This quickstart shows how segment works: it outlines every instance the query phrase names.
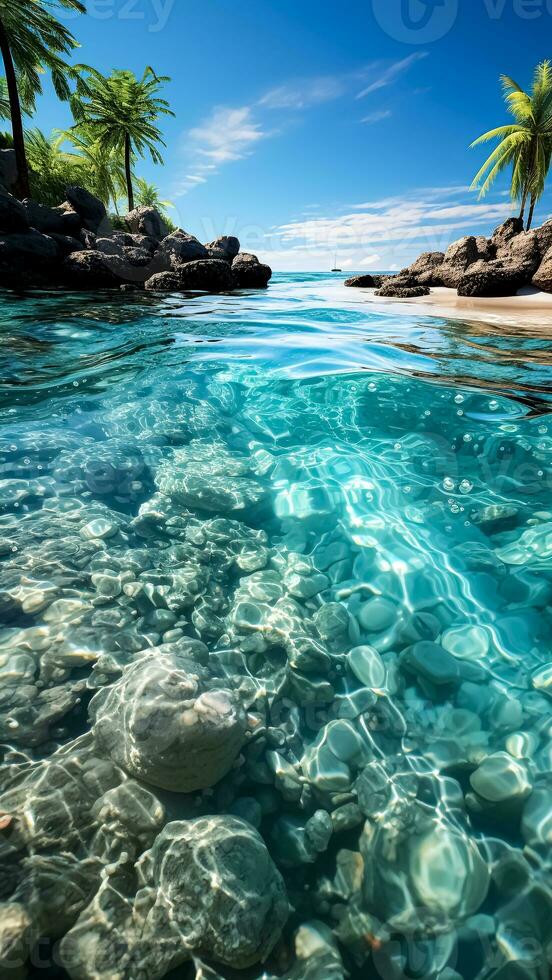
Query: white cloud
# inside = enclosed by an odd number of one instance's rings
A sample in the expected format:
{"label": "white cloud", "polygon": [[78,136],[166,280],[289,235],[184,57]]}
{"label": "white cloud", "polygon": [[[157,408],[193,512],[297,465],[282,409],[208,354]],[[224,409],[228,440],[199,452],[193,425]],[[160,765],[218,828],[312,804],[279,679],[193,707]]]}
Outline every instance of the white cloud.
{"label": "white cloud", "polygon": [[377,77],[373,78],[373,80],[357,94],[356,98],[361,99],[374,92],[390,86],[402,75],[411,68],[414,64],[427,57],[428,52],[423,51],[416,52],[401,60],[388,65],[377,63],[373,66],[373,72],[378,71]]}
{"label": "white cloud", "polygon": [[391,198],[350,206],[345,213],[325,216],[306,215],[303,219],[280,225],[266,238],[274,268],[301,271],[330,268],[337,250],[339,266],[349,269],[390,270],[406,266],[423,251],[445,250],[451,242],[463,235],[474,233],[488,233],[511,212],[510,205],[504,201],[475,203],[473,197],[458,201],[463,188],[428,188],[402,198]]}
{"label": "white cloud", "polygon": [[252,144],[257,142],[267,136],[262,130],[259,122],[254,119],[251,107],[245,106],[237,108],[219,107],[215,109],[209,118],[197,127],[190,130],[189,136],[196,145],[196,150],[198,154],[218,164],[238,160],[244,157]]}
{"label": "white cloud", "polygon": [[307,108],[333,100],[343,95],[346,89],[346,76],[322,76],[309,79],[305,79],[275,87],[266,93],[259,101],[258,105],[272,110],[299,110]]}
{"label": "white cloud", "polygon": [[389,118],[392,116],[391,110],[376,110],[361,119],[361,122],[369,125],[374,124]]}

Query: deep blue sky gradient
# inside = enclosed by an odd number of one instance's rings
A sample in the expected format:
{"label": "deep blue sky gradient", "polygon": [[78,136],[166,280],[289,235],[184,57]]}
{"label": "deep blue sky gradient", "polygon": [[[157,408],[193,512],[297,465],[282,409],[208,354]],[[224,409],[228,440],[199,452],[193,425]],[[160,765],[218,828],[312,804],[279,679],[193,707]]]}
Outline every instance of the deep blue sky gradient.
{"label": "deep blue sky gradient", "polygon": [[[466,190],[485,154],[467,147],[483,130],[507,121],[497,77],[504,71],[528,86],[535,63],[552,54],[552,0],[432,0],[428,12],[420,0],[232,0],[91,0],[88,16],[66,17],[82,46],[77,58],[107,72],[114,68],[130,68],[140,73],[147,63],[173,79],[166,92],[177,117],[162,124],[167,144],[164,169],[145,162],[137,168],[177,205],[174,214],[182,225],[205,239],[218,232],[238,231],[247,246],[267,256],[279,269],[326,268],[337,248],[340,264],[347,268],[400,266],[424,247],[442,247],[465,231],[488,232],[508,209],[505,179],[477,212],[477,197]],[[59,104],[48,85],[34,122],[47,132],[70,123],[67,107]],[[403,16],[406,4],[414,20],[428,13],[429,27],[409,32]],[[545,199],[539,215],[548,216],[550,201]],[[441,38],[432,37],[446,25],[451,25]],[[424,222],[423,215],[435,210],[439,213]],[[400,207],[409,214],[403,222]]]}

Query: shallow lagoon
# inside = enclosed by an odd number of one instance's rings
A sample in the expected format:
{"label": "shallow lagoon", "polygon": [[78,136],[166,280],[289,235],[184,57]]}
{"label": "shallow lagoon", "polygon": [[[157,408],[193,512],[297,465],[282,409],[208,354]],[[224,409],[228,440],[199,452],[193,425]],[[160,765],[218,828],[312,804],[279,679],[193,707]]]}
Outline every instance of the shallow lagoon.
{"label": "shallow lagoon", "polygon": [[430,318],[369,306],[334,277],[280,275],[266,293],[188,299],[53,297],[3,298],[0,403],[0,615],[0,943],[6,976],[124,977],[129,980],[177,977],[400,978],[528,980],[547,977],[552,953],[552,454],[551,385],[552,341],[539,332]]}

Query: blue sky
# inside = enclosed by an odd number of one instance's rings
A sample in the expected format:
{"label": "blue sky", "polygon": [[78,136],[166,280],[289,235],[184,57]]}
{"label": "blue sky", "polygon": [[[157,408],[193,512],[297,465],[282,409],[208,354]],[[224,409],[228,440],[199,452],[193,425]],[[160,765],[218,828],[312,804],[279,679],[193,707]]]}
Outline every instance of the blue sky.
{"label": "blue sky", "polygon": [[[422,250],[441,249],[464,233],[488,233],[509,211],[506,180],[482,203],[468,188],[485,152],[468,149],[470,142],[483,131],[507,121],[497,76],[506,72],[528,87],[535,63],[552,55],[552,0],[268,0],[90,0],[87,16],[63,15],[82,45],[77,58],[107,72],[114,68],[130,68],[140,73],[147,63],[173,79],[166,92],[177,118],[162,123],[167,144],[164,169],[145,161],[136,168],[175,203],[174,220],[204,240],[226,232],[240,235],[243,247],[256,252],[279,270],[328,269],[336,253],[343,269],[400,269]],[[70,124],[68,112],[47,87],[34,123],[46,131]],[[552,209],[552,197],[543,200],[539,217],[547,217]]]}

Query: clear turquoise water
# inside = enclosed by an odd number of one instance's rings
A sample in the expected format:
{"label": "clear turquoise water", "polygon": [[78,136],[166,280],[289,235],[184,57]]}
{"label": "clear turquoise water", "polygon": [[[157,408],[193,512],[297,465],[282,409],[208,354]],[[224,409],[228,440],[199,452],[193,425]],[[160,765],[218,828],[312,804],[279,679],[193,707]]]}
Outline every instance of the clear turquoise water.
{"label": "clear turquoise water", "polygon": [[[285,975],[297,926],[316,918],[336,932],[341,960],[354,977],[547,978],[552,947],[552,424],[552,332],[427,317],[367,304],[335,276],[278,275],[267,293],[160,300],[147,297],[2,297],[0,345],[0,556],[2,633],[0,637],[0,792],[48,764],[54,752],[87,734],[89,697],[144,651],[191,636],[205,642],[218,669],[264,686],[267,738],[202,812],[261,809],[257,824],[285,880],[294,911],[266,976]],[[198,565],[212,568],[185,609],[170,601],[178,568],[179,514],[197,530],[218,517],[240,522],[243,568],[212,556],[208,530],[196,556]],[[305,846],[305,823],[314,812],[360,804],[359,818],[314,853]],[[272,570],[288,618],[276,639],[265,621],[270,603],[250,576]],[[299,799],[268,766],[263,753],[277,750],[308,787]],[[363,884],[334,879],[344,851],[363,856]],[[153,612],[133,605],[131,580],[165,589]],[[31,708],[36,691],[73,690],[58,711]],[[323,653],[293,660],[291,635],[314,639]],[[0,901],[12,901],[26,873],[0,875]],[[184,813],[180,794],[159,793],[171,819]],[[320,613],[329,603],[340,623],[322,629]],[[48,845],[49,854],[63,851],[64,821]],[[114,525],[107,536],[84,531],[93,520]],[[21,848],[9,852],[9,867],[20,868]],[[43,844],[31,841],[23,852],[42,853]],[[246,658],[233,669],[229,648]],[[90,844],[83,830],[78,859]],[[35,903],[46,903],[39,881]],[[177,495],[172,473],[184,482]],[[264,532],[246,547],[245,536]]]}

